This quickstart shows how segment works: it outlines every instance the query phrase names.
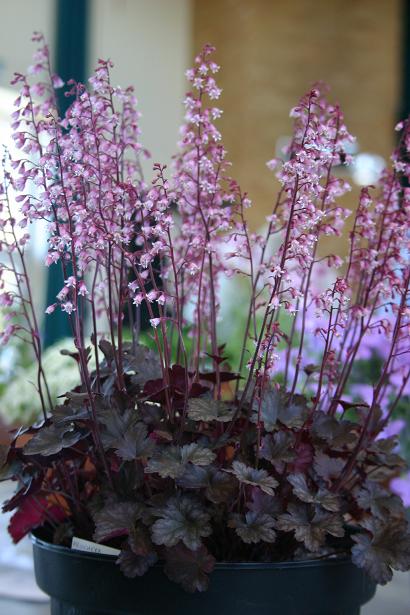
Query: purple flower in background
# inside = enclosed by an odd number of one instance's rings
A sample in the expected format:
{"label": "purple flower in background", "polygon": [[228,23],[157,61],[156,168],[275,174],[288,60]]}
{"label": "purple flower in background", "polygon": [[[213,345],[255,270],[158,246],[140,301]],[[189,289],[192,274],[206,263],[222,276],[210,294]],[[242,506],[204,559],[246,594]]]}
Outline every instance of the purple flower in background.
{"label": "purple flower in background", "polygon": [[393,492],[394,492],[402,498],[403,503],[406,507],[410,507],[410,471],[408,473],[399,478],[396,478],[391,481],[390,486]]}

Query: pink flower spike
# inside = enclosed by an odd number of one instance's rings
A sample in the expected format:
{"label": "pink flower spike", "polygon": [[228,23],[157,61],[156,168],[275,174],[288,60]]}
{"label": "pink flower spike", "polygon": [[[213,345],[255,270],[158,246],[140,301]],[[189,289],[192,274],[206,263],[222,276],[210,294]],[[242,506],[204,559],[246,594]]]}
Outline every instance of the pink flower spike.
{"label": "pink flower spike", "polygon": [[45,313],[48,314],[48,315],[53,313],[54,312],[57,305],[56,303],[50,305],[46,308]]}
{"label": "pink flower spike", "polygon": [[151,320],[150,318],[150,324],[153,326],[151,327],[157,328],[158,326],[161,322],[161,318],[152,318]]}

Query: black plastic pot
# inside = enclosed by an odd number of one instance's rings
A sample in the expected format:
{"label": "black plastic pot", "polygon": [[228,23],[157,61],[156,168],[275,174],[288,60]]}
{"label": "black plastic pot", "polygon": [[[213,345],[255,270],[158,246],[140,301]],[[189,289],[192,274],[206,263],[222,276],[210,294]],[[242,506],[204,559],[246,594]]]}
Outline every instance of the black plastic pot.
{"label": "black plastic pot", "polygon": [[364,573],[347,560],[310,561],[267,564],[248,563],[230,564],[217,564],[211,576],[209,590],[204,593],[189,594],[167,579],[160,565],[152,567],[144,577],[133,579],[124,577],[112,556],[89,554],[49,544],[33,536],[35,573],[38,586],[51,597],[51,615],[107,615],[112,614],[133,615],[359,615],[361,606],[371,599],[375,592],[376,586]]}

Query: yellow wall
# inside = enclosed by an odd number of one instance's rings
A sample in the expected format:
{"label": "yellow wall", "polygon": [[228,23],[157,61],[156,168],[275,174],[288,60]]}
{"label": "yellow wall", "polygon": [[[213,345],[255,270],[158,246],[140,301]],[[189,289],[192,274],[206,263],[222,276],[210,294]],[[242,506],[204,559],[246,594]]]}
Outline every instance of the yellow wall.
{"label": "yellow wall", "polygon": [[[254,200],[255,206],[250,215],[253,226],[258,226],[271,208],[273,188],[272,176],[265,168],[265,162],[273,156],[276,138],[290,133],[289,110],[314,81],[324,80],[332,86],[331,98],[341,103],[348,127],[358,138],[361,150],[376,153],[387,158],[394,143],[394,128],[399,98],[401,1],[397,0],[194,0],[194,41],[196,50],[207,41],[217,46],[217,59],[223,68],[218,78],[223,89],[221,104],[225,112],[221,123],[225,144],[234,163],[233,173]],[[357,189],[345,204],[353,207]]]}

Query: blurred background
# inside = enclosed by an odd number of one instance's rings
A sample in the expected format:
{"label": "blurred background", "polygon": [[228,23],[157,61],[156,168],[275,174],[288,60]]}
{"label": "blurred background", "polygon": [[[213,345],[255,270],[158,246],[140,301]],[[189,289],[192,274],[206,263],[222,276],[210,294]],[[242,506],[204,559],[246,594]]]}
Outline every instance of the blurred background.
{"label": "blurred background", "polygon": [[[142,115],[143,144],[152,152],[152,162],[169,163],[176,144],[183,111],[182,102],[186,87],[184,72],[191,65],[194,54],[208,41],[217,47],[216,60],[222,67],[217,79],[223,90],[221,105],[224,111],[220,125],[235,177],[252,198],[254,205],[248,216],[253,229],[261,227],[270,211],[276,188],[275,183],[265,165],[285,145],[291,130],[290,109],[315,81],[326,81],[331,88],[330,99],[341,104],[348,128],[358,138],[352,152],[356,160],[347,172],[353,188],[343,204],[354,209],[360,185],[375,183],[395,143],[394,125],[410,111],[410,13],[408,0],[0,0],[0,144],[9,144],[9,118],[15,93],[9,84],[14,71],[25,72],[35,48],[30,38],[34,30],[43,32],[49,42],[55,69],[64,79],[73,78],[84,82],[99,58],[110,58],[114,63],[113,84],[135,85]],[[0,607],[1,613],[47,613],[47,608],[30,580],[31,561],[27,544],[17,552],[5,543],[5,518],[0,518]],[[9,348],[0,354],[0,439],[6,437],[4,425],[17,424],[31,419],[36,410],[32,405],[33,391],[29,381],[31,358],[24,355],[24,349]],[[46,279],[41,272],[46,238],[37,230],[30,257],[40,313],[61,286],[52,266]],[[55,374],[56,387],[61,386],[61,370],[64,370],[66,388],[70,388],[71,361],[59,355],[66,324],[56,314],[48,319],[44,331],[46,345],[50,346],[49,365]],[[410,603],[409,580],[404,574],[363,613],[405,615]],[[21,570],[26,573],[27,601],[39,600],[39,605],[7,602],[5,596],[21,595]],[[20,576],[7,577],[11,560],[18,565]]]}

